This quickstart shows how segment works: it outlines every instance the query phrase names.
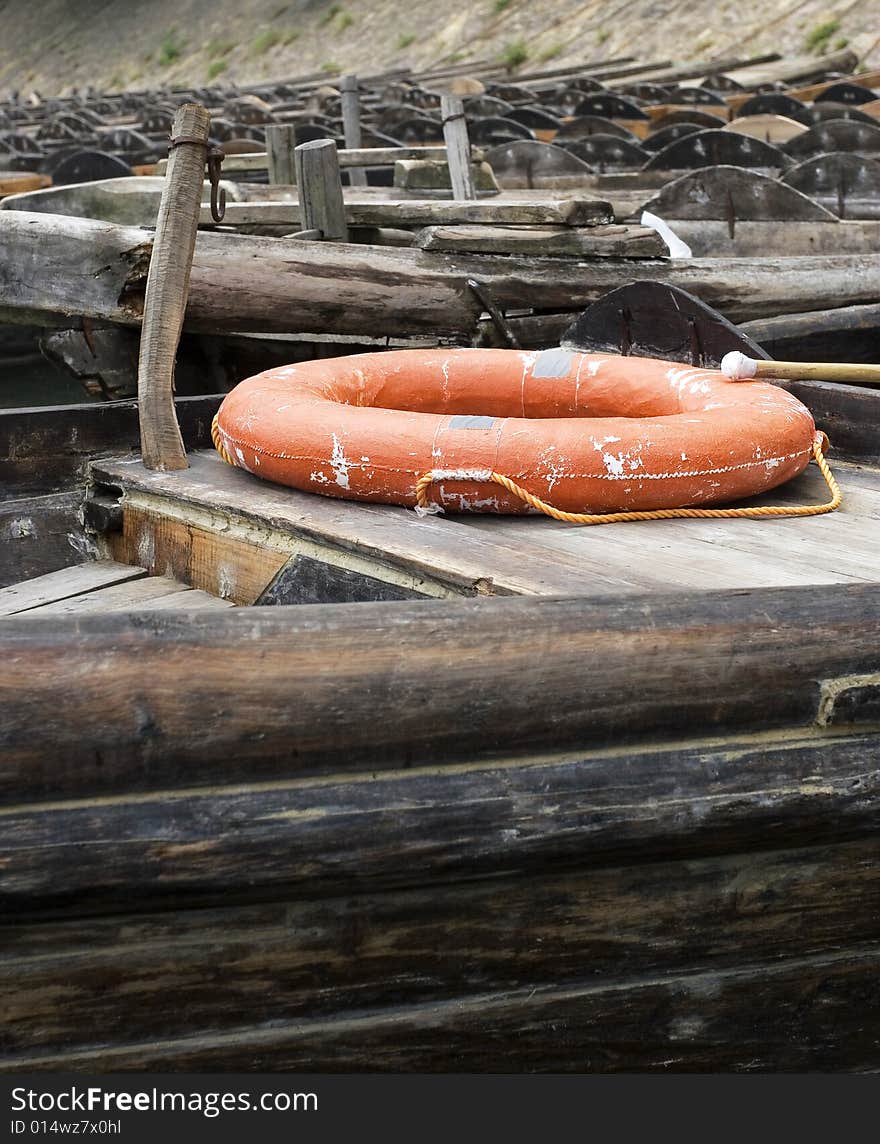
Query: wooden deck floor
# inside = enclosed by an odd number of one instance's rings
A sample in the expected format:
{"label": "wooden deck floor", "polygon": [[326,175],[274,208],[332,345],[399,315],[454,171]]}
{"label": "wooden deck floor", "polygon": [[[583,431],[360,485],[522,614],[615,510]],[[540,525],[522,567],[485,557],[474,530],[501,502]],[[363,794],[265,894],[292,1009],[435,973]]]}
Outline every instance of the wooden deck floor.
{"label": "wooden deck floor", "polygon": [[[845,496],[842,510],[822,517],[761,520],[684,520],[585,527],[562,524],[544,517],[432,516],[423,519],[406,509],[351,503],[285,489],[224,465],[212,452],[191,454],[191,467],[184,472],[150,473],[136,461],[101,462],[95,466],[97,480],[124,490],[124,532],[113,541],[116,558],[164,574],[238,603],[255,603],[278,573],[296,563],[331,572],[325,595],[293,596],[290,601],[472,595],[597,595],[660,591],[765,587],[876,581],[880,576],[880,544],[877,539],[877,519],[880,514],[880,471],[838,462],[834,467]],[[828,494],[814,465],[789,485],[748,503],[796,504],[824,502]],[[347,596],[345,585],[358,581],[376,586],[374,594]]]}
{"label": "wooden deck floor", "polygon": [[0,618],[12,617],[23,618],[51,615],[66,616],[97,612],[136,610],[226,608],[232,604],[165,576],[149,576],[144,568],[105,560],[85,563],[44,575],[0,590]]}

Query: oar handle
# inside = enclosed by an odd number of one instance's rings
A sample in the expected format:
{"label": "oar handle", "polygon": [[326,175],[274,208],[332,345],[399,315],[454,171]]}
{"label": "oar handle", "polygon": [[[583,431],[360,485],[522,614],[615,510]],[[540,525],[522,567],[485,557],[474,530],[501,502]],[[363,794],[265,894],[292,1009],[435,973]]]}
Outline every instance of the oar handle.
{"label": "oar handle", "polygon": [[735,350],[725,355],[721,363],[721,369],[726,378],[736,381],[764,378],[783,380],[817,380],[880,384],[880,365],[863,364],[859,363],[793,362],[753,359]]}

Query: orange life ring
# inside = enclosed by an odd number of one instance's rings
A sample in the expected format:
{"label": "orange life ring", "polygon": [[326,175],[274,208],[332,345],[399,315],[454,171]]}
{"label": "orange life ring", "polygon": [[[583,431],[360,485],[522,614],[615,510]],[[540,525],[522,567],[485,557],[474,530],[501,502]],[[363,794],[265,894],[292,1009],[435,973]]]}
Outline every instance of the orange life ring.
{"label": "orange life ring", "polygon": [[793,395],[769,383],[727,381],[719,371],[651,359],[552,350],[434,349],[393,351],[311,361],[269,370],[242,382],[225,397],[215,421],[215,443],[227,461],[270,481],[329,496],[415,506],[419,478],[433,472],[432,500],[449,511],[516,513],[527,509],[520,498],[488,478],[498,472],[561,510],[601,513],[715,505],[771,489],[801,472],[811,460],[816,432],[811,414]]}

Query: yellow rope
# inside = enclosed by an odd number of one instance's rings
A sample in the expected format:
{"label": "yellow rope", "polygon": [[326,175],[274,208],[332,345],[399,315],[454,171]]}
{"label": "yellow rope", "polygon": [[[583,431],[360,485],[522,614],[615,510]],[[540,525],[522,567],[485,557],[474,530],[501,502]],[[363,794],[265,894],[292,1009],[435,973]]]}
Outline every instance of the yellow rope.
{"label": "yellow rope", "polygon": [[[532,507],[558,520],[570,523],[590,525],[638,521],[686,518],[711,518],[722,519],[820,515],[836,510],[841,504],[842,494],[824,456],[822,444],[828,441],[822,433],[813,442],[813,456],[825,480],[832,498],[824,504],[791,507],[779,506],[746,507],[722,509],[681,508],[594,514],[568,512],[555,508],[529,492],[504,475],[492,471],[488,479],[505,488]],[[434,472],[427,472],[419,478],[416,485],[417,504],[423,509],[429,507],[428,491],[435,479]]]}
{"label": "yellow rope", "polygon": [[221,440],[218,424],[218,415],[215,415],[211,424],[211,435],[214,446],[223,461],[232,466],[235,464],[230,455],[225,448]]}

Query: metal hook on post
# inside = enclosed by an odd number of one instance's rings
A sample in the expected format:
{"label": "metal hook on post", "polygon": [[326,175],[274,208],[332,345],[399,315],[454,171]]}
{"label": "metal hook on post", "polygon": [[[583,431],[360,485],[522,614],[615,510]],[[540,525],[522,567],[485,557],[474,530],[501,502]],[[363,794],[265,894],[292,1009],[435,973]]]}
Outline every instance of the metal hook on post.
{"label": "metal hook on post", "polygon": [[226,191],[220,184],[221,165],[226,153],[220,147],[210,147],[207,156],[208,175],[211,187],[210,207],[212,219],[216,222],[222,222],[225,215],[226,201]]}
{"label": "metal hook on post", "polygon": [[223,221],[225,215],[226,199],[225,189],[220,186],[221,164],[225,157],[225,153],[222,148],[210,145],[206,140],[190,135],[181,134],[173,137],[169,144],[169,155],[175,147],[184,144],[198,144],[206,149],[206,159],[208,178],[211,186],[210,207],[213,221],[218,223]]}

